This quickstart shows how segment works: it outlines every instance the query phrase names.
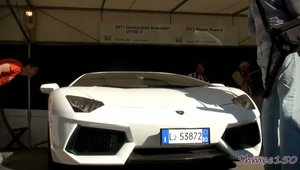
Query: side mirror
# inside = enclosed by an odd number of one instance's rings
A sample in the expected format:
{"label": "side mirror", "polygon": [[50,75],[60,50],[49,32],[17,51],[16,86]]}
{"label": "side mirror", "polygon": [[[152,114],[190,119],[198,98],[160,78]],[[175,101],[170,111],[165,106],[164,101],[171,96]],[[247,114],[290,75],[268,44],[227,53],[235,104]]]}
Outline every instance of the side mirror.
{"label": "side mirror", "polygon": [[43,84],[40,86],[40,90],[42,93],[49,94],[53,91],[59,88],[59,87],[57,83],[46,83],[48,84]]}

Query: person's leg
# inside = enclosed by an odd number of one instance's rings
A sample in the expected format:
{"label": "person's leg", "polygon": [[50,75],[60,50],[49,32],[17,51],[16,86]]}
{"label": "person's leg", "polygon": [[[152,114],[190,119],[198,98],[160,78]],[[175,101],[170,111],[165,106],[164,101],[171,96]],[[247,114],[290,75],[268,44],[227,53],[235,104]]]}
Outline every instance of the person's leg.
{"label": "person's leg", "polygon": [[[280,170],[280,166],[277,160],[280,154],[279,147],[279,122],[280,110],[278,97],[276,88],[276,84],[274,84],[270,95],[268,98],[264,98],[263,101],[261,111],[262,130],[263,142],[263,156],[269,158],[268,164],[264,165],[266,170]],[[257,51],[257,63],[260,67],[262,74],[262,81],[264,86],[266,76],[268,63],[269,59],[270,50],[272,43],[268,41],[258,42]]]}
{"label": "person's leg", "polygon": [[269,97],[264,99],[262,107],[262,126],[263,148],[263,156],[267,158],[269,160],[267,164],[265,164],[265,170],[280,170],[280,165],[278,161],[277,160],[280,154],[279,147],[280,143],[279,136],[279,119],[280,113],[278,96],[277,95],[276,84],[274,84],[271,93]]}
{"label": "person's leg", "polygon": [[281,145],[280,147],[282,163],[282,170],[299,170],[300,168],[300,108],[299,104],[300,100],[300,57],[296,54],[298,53],[294,53],[287,56],[279,73],[278,87],[280,103],[281,103],[280,128],[280,137]]}

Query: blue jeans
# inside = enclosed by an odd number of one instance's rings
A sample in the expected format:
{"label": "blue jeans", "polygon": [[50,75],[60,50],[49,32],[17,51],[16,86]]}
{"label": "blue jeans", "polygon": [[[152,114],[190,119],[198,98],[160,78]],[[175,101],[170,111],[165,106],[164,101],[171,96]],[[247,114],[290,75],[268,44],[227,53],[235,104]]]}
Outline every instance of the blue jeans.
{"label": "blue jeans", "polygon": [[[300,106],[300,58],[298,53],[292,53],[287,56],[281,68],[280,69],[272,88],[270,96],[264,99],[262,107],[262,122],[263,144],[264,157],[268,158],[269,162],[265,166],[265,170],[300,170]],[[258,58],[268,56],[270,44],[268,43],[263,43],[258,45],[258,53],[263,54],[263,56],[258,56]],[[267,63],[257,63],[260,65],[264,65]],[[259,60],[263,62],[268,60]],[[264,48],[264,52],[260,50]]]}

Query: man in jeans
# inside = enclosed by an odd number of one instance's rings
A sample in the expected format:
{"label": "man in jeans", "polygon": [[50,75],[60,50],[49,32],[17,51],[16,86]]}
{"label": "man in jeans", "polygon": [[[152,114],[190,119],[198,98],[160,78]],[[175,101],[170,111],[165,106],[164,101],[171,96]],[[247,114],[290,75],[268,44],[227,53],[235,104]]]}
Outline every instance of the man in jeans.
{"label": "man in jeans", "polygon": [[[262,109],[262,121],[263,143],[263,147],[264,157],[274,160],[265,165],[265,170],[300,170],[300,164],[300,106],[300,58],[298,52],[293,52],[287,55],[277,74],[269,96],[264,98]],[[260,16],[255,0],[249,0],[250,11],[249,16],[249,32],[256,38],[257,46],[257,61],[262,71],[262,80],[265,85],[265,80],[267,72],[268,61],[272,42],[268,33],[267,33]],[[271,28],[278,26],[297,17],[300,13],[299,0],[260,0],[265,14],[266,19]]]}

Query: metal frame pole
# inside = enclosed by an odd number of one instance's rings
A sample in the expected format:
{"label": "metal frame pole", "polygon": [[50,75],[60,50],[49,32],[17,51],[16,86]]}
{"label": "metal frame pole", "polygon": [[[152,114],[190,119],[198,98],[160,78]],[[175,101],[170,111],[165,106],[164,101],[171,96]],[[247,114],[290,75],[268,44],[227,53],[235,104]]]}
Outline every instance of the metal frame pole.
{"label": "metal frame pole", "polygon": [[[28,107],[27,111],[28,121],[28,145],[30,149],[32,148],[31,133],[31,119],[32,115],[31,110],[31,81],[29,80],[31,80],[28,76],[28,96],[27,94],[28,98]],[[28,43],[28,59],[32,58],[31,57],[31,43]]]}

